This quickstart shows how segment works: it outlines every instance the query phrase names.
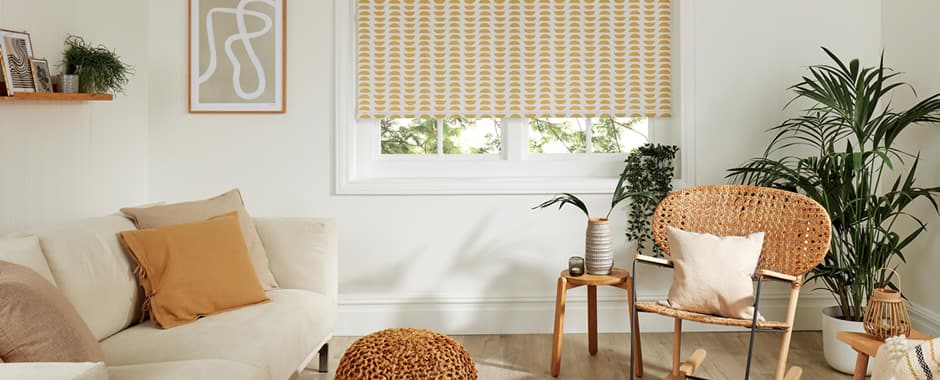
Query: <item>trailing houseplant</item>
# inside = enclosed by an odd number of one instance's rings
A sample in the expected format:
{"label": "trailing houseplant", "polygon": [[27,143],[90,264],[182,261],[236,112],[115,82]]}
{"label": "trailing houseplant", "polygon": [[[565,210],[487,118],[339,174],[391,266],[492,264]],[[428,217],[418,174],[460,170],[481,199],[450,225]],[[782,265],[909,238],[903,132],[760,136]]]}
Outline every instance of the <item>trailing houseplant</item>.
{"label": "trailing houseplant", "polygon": [[62,61],[60,65],[64,70],[66,74],[79,76],[79,90],[83,93],[124,93],[130,77],[133,73],[133,67],[121,61],[116,52],[102,45],[96,46],[86,42],[81,36],[69,35],[65,41],[65,48]]}
{"label": "trailing houseplant", "polygon": [[651,244],[650,228],[652,213],[660,201],[673,190],[672,183],[674,175],[674,160],[679,149],[676,145],[645,144],[632,151],[626,158],[623,173],[625,192],[634,194],[643,193],[648,196],[634,197],[629,207],[626,235],[628,239],[636,242],[637,252],[661,256],[662,252],[656,244]]}
{"label": "trailing houseplant", "polygon": [[[810,66],[808,75],[791,88],[796,94],[793,100],[808,100],[813,104],[800,116],[794,117],[771,129],[773,138],[763,155],[731,170],[729,176],[738,182],[791,189],[813,198],[827,209],[833,225],[830,251],[822,263],[811,274],[808,280],[816,280],[834,297],[841,319],[860,322],[871,289],[887,285],[893,287],[877,270],[883,267],[896,267],[905,261],[904,249],[925,230],[926,224],[908,212],[915,200],[924,199],[938,212],[936,197],[940,191],[939,187],[920,187],[915,179],[920,155],[902,150],[897,144],[897,137],[911,126],[940,123],[940,94],[931,95],[905,110],[895,110],[889,102],[891,93],[908,84],[896,80],[898,74],[885,67],[882,60],[877,67],[862,67],[857,59],[845,63],[829,50],[823,48],[834,64]],[[902,220],[913,221],[914,229],[906,232],[898,227]]]}

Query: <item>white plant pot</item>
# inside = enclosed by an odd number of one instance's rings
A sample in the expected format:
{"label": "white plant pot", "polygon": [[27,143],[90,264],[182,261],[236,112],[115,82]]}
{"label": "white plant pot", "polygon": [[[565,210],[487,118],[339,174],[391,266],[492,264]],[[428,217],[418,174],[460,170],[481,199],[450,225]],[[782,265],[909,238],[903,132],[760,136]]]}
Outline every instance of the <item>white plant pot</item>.
{"label": "white plant pot", "polygon": [[595,218],[589,220],[586,233],[585,254],[585,258],[586,270],[588,274],[599,275],[606,275],[610,273],[613,266],[613,257],[612,240],[608,220]]}
{"label": "white plant pot", "polygon": [[[827,363],[836,370],[851,375],[854,371],[857,354],[850,346],[837,339],[836,335],[838,331],[864,332],[863,322],[847,321],[839,318],[842,314],[839,306],[833,306],[822,309],[822,339],[824,355]],[[870,361],[867,370],[867,375],[871,374],[871,363]]]}

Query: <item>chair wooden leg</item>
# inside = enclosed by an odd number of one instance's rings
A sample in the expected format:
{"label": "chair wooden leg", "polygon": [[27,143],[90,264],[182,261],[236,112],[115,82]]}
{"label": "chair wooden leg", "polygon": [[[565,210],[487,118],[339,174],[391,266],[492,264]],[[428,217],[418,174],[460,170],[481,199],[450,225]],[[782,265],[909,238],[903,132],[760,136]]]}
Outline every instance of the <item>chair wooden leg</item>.
{"label": "chair wooden leg", "polygon": [[587,291],[588,298],[587,302],[588,312],[588,347],[590,355],[596,355],[598,349],[597,346],[597,305],[596,286],[589,285]]}
{"label": "chair wooden leg", "polygon": [[679,376],[679,372],[681,352],[681,340],[682,320],[675,317],[674,322],[674,328],[673,351],[673,362],[671,374],[673,376]]}
{"label": "chair wooden leg", "polygon": [[[633,368],[634,376],[639,378],[643,376],[643,361],[641,339],[641,333],[638,318],[638,313],[630,315],[631,331],[631,337],[634,350],[633,356],[631,359],[633,362]],[[628,307],[633,311],[635,310],[633,304],[634,300],[632,287],[627,287],[628,301]]]}
{"label": "chair wooden leg", "polygon": [[563,329],[565,306],[567,287],[567,280],[563,277],[559,277],[556,298],[554,326],[553,341],[551,364],[551,376],[556,377],[560,374],[561,354],[563,336]]}
{"label": "chair wooden leg", "polygon": [[775,375],[775,380],[783,380],[785,375],[790,344],[792,336],[793,324],[794,323],[798,297],[800,289],[800,286],[792,286],[787,311],[786,320],[788,327],[786,331],[783,335]]}

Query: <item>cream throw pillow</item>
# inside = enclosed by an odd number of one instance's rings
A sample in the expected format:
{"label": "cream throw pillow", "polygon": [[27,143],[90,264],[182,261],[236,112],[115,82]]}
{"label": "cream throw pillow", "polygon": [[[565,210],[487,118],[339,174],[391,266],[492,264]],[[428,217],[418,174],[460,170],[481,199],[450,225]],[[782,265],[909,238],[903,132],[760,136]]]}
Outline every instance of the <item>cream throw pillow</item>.
{"label": "cream throw pillow", "polygon": [[720,237],[709,234],[689,232],[667,226],[667,237],[671,256],[675,267],[667,304],[673,308],[700,313],[734,318],[749,319],[753,318],[753,283],[752,278],[759,260],[764,236],[763,232],[754,233],[744,237],[732,236]]}
{"label": "cream throw pillow", "polygon": [[200,222],[233,211],[237,211],[240,227],[254,268],[258,279],[265,290],[278,287],[274,277],[270,270],[267,255],[253,222],[244,205],[243,198],[237,188],[223,194],[204,200],[135,208],[124,208],[120,211],[130,217],[135,223],[139,229],[159,228],[173,225]]}
{"label": "cream throw pillow", "polygon": [[912,380],[940,378],[940,338],[925,341],[919,340],[910,340],[904,336],[888,337],[877,351],[872,369],[871,380]]}

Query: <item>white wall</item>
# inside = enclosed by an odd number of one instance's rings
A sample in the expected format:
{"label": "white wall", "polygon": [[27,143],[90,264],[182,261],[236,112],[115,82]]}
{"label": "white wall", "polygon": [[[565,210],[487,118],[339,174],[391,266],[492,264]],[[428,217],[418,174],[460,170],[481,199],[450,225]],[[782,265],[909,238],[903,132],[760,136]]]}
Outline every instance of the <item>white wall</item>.
{"label": "white wall", "polygon": [[[886,63],[897,71],[905,73],[899,78],[912,84],[917,92],[918,100],[940,92],[940,51],[936,47],[935,37],[940,33],[940,26],[935,21],[940,12],[940,2],[928,0],[912,0],[908,1],[884,1],[883,12],[883,29]],[[927,202],[923,202],[913,208],[914,214],[928,224],[928,229],[905,253],[909,261],[903,267],[902,289],[913,305],[915,327],[931,332],[935,335],[940,334],[940,293],[938,289],[937,275],[940,265],[940,219]],[[940,186],[940,138],[940,125],[918,127],[909,131],[902,141],[906,150],[911,152],[920,151],[921,155],[918,179],[921,186]],[[899,107],[907,107],[913,104],[914,96],[908,91],[898,91],[899,97],[894,104]]]}
{"label": "white wall", "polygon": [[35,56],[47,58],[52,66],[60,61],[64,38],[71,32],[115,49],[125,61],[138,67],[125,96],[119,96],[112,102],[77,103],[67,102],[44,103],[0,101],[0,179],[0,232],[112,212],[121,206],[143,202],[147,197],[147,109],[148,70],[146,37],[148,19],[140,2],[116,0],[88,0],[80,2],[57,0],[0,0],[0,28],[30,31]]}
{"label": "white wall", "polygon": [[[186,112],[186,2],[150,1],[150,194],[152,200],[179,200],[212,195],[239,186],[253,214],[261,215],[332,216],[339,222],[341,315],[339,333],[361,333],[387,326],[418,325],[453,332],[550,331],[555,280],[567,257],[582,253],[584,220],[574,211],[528,210],[547,196],[337,196],[332,194],[332,33],[332,0],[291,1],[288,19],[288,113],[284,115],[191,115]],[[763,131],[786,117],[781,109],[791,95],[784,89],[797,80],[805,66],[826,61],[818,46],[827,46],[844,56],[877,57],[881,44],[879,1],[750,1],[716,0],[697,4],[695,16],[695,111],[692,124],[696,130],[696,170],[698,184],[724,182],[725,170],[760,152],[768,141]],[[624,330],[625,318],[621,292],[602,291],[601,330]],[[823,294],[804,298],[800,326],[818,327],[818,307],[829,302]],[[576,290],[572,292],[569,331],[584,329]],[[659,275],[646,295],[664,295],[668,279]],[[606,200],[602,195],[587,197],[592,209],[601,210]],[[620,244],[615,260],[622,265],[628,264],[628,251]],[[616,216],[614,226],[623,226],[623,216]]]}
{"label": "white wall", "polygon": [[[119,207],[154,200],[181,200],[207,196],[240,186],[254,215],[329,216],[337,219],[340,229],[340,333],[361,333],[387,326],[417,325],[452,332],[549,332],[555,278],[569,256],[582,252],[584,220],[576,211],[528,210],[547,196],[333,196],[332,107],[333,0],[291,1],[288,13],[288,113],[284,115],[191,115],[186,112],[186,2],[98,0],[0,0],[0,27],[30,30],[37,54],[58,62],[62,40],[69,31],[112,47],[138,68],[127,94],[111,103],[0,103],[0,231],[112,212]],[[796,81],[806,65],[827,61],[818,46],[828,46],[844,57],[859,57],[873,63],[884,44],[895,67],[909,72],[922,94],[940,88],[932,70],[939,58],[930,44],[931,33],[920,31],[938,11],[935,2],[909,3],[847,0],[749,1],[715,0],[694,3],[694,89],[695,114],[689,115],[696,137],[696,184],[724,183],[725,170],[760,152],[768,141],[764,131],[796,110],[780,111],[791,95],[784,89]],[[939,268],[937,256],[911,255],[909,296],[922,311],[940,310],[940,301],[931,289],[930,268]],[[626,328],[622,292],[601,291],[601,330],[616,331]],[[910,139],[926,153],[921,178],[937,184],[937,149],[929,150],[938,139],[935,127]],[[830,302],[823,293],[814,293],[802,298],[799,327],[818,327],[818,308]],[[569,305],[569,331],[584,330],[582,293],[574,290]],[[664,295],[669,277],[654,274],[645,277],[654,280],[640,295]],[[927,235],[915,248],[926,253],[938,251],[937,235]],[[607,197],[586,197],[593,210],[602,210]],[[617,246],[617,262],[626,265],[629,254],[623,244]],[[778,288],[767,307],[779,309],[782,302]],[[614,216],[614,226],[623,226],[623,215]]]}

